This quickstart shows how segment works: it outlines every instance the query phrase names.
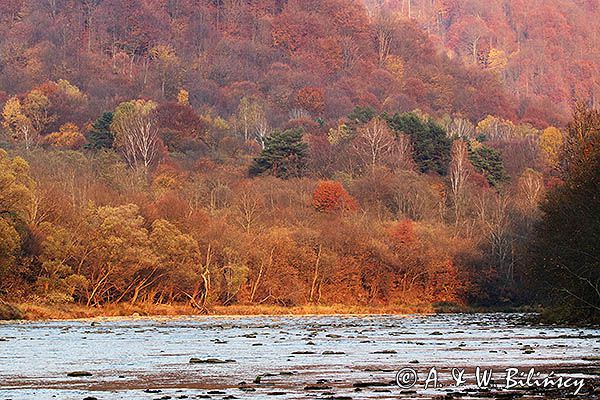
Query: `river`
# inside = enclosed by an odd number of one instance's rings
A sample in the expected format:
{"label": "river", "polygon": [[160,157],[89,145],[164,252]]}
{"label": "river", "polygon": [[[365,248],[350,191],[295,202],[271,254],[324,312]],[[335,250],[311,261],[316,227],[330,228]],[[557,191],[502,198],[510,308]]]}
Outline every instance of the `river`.
{"label": "river", "polygon": [[[525,398],[560,398],[574,393],[576,386],[560,388],[556,385],[541,389],[522,382],[518,387],[507,387],[506,370],[512,367],[526,375],[533,367],[540,378],[550,374],[585,383],[578,394],[582,399],[599,398],[600,358],[600,329],[531,325],[524,314],[441,314],[408,316],[209,317],[106,319],[78,321],[12,322],[0,323],[0,399],[187,399],[201,398],[224,399],[310,399],[433,398],[442,395],[447,398],[482,399],[530,396]],[[491,369],[494,386],[487,388],[477,386],[477,366],[480,374]],[[400,378],[401,388],[397,383],[397,372],[404,369]],[[455,386],[461,372],[464,383]],[[411,386],[412,370],[417,382]]]}

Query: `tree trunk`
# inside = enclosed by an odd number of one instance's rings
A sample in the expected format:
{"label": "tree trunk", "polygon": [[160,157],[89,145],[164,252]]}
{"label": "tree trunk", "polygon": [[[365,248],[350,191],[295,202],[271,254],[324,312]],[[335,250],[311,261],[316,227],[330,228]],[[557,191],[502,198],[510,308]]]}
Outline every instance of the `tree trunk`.
{"label": "tree trunk", "polygon": [[310,293],[309,298],[309,302],[312,303],[314,298],[315,291],[319,274],[319,265],[321,254],[322,249],[322,245],[320,243],[318,250],[317,259],[316,257],[315,265]]}

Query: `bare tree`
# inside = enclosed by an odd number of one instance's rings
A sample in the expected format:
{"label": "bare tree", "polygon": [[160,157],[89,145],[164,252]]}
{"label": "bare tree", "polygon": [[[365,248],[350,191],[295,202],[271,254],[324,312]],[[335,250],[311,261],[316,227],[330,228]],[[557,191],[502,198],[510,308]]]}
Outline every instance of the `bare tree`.
{"label": "bare tree", "polygon": [[391,160],[391,165],[395,168],[401,170],[414,170],[415,164],[413,157],[413,147],[411,138],[406,134],[398,134],[396,138],[392,149]]}
{"label": "bare tree", "polygon": [[489,247],[489,255],[499,271],[503,271],[507,280],[512,282],[514,274],[514,236],[512,232],[511,220],[509,215],[510,201],[508,196],[491,193],[487,195],[478,196],[477,205],[480,223],[483,230],[484,236],[488,243]]}
{"label": "bare tree", "polygon": [[464,195],[466,183],[471,174],[472,166],[469,160],[468,146],[467,143],[462,140],[456,140],[453,144],[451,153],[452,157],[449,174],[450,176],[451,190],[453,198],[455,214],[455,222],[457,226],[459,225],[464,201]]}
{"label": "bare tree", "polygon": [[240,102],[235,120],[238,129],[243,135],[245,141],[250,140],[252,135],[254,135],[257,142],[264,148],[264,139],[268,136],[270,128],[263,106],[252,98],[244,97]]}
{"label": "bare tree", "polygon": [[469,139],[473,139],[475,135],[475,127],[468,119],[459,117],[457,118],[453,118],[447,128],[447,133],[448,137],[454,138]]}
{"label": "bare tree", "polygon": [[385,121],[379,118],[375,118],[365,126],[360,129],[357,136],[353,144],[354,149],[362,160],[367,165],[374,171],[376,166],[379,164],[391,154],[395,143],[395,138],[393,133],[390,129]]}
{"label": "bare tree", "polygon": [[256,140],[264,150],[265,144],[265,139],[269,136],[270,130],[270,126],[265,114],[261,109],[259,114],[257,116],[255,126]]}
{"label": "bare tree", "polygon": [[532,169],[526,169],[519,179],[518,185],[519,191],[523,198],[524,198],[526,207],[531,210],[536,209],[544,194],[544,182],[542,174]]}
{"label": "bare tree", "polygon": [[115,111],[112,124],[111,129],[115,134],[115,144],[122,152],[129,165],[135,168],[142,168],[146,171],[158,161],[160,140],[158,126],[154,111],[157,104],[151,101],[139,100],[133,100],[119,105]]}
{"label": "bare tree", "polygon": [[244,188],[238,196],[235,202],[237,214],[237,220],[240,225],[247,233],[251,232],[252,228],[256,223],[261,215],[261,211],[263,207],[263,199],[256,191],[251,188]]}
{"label": "bare tree", "polygon": [[375,19],[375,28],[377,44],[379,66],[383,68],[390,54],[393,38],[394,22],[389,13],[381,9],[382,5],[379,5]]}

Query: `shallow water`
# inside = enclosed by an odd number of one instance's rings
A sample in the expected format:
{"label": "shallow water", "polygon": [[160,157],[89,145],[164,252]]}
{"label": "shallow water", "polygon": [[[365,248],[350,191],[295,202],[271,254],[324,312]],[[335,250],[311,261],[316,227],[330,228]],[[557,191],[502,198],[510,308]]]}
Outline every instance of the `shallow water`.
{"label": "shallow water", "polygon": [[[523,314],[446,314],[426,316],[382,316],[246,317],[240,318],[196,317],[169,319],[136,319],[125,321],[67,321],[0,324],[0,399],[83,399],[90,396],[98,399],[255,398],[301,399],[312,398],[430,398],[436,395],[461,392],[462,398],[492,398],[502,385],[490,393],[474,388],[474,368],[492,368],[501,383],[503,370],[512,366],[526,370],[533,367],[538,371],[585,379],[587,394],[581,398],[594,398],[600,367],[600,330],[529,325]],[[394,384],[396,372],[403,368],[413,368],[420,378],[415,387],[407,391]],[[431,367],[436,367],[445,388],[424,390],[423,383]],[[468,381],[463,388],[450,388],[451,368],[465,368]],[[221,364],[191,364],[190,358],[231,360]],[[72,371],[87,371],[93,376],[67,377]],[[544,398],[544,392],[527,391],[527,398]],[[367,386],[375,382],[381,386]]]}

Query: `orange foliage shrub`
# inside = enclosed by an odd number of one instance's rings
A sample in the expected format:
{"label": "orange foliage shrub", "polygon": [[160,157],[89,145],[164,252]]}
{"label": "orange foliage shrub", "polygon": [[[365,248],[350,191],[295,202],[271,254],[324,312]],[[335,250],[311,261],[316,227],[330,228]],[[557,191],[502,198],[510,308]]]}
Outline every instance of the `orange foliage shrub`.
{"label": "orange foliage shrub", "polygon": [[457,295],[464,284],[461,279],[458,268],[450,259],[431,263],[428,269],[428,283],[425,291],[433,301],[440,302],[461,302],[460,297]]}
{"label": "orange foliage shrub", "polygon": [[390,236],[392,240],[394,247],[410,246],[416,244],[418,239],[415,232],[414,224],[412,220],[406,219],[395,224],[392,228],[390,232]]}
{"label": "orange foliage shrub", "polygon": [[313,205],[315,209],[322,212],[343,211],[353,211],[357,209],[356,201],[351,197],[339,182],[333,181],[320,181],[317,186],[313,194]]}
{"label": "orange foliage shrub", "polygon": [[70,123],[66,123],[60,127],[59,132],[52,133],[44,137],[42,141],[45,144],[55,148],[76,150],[82,147],[86,140],[84,136],[79,132],[79,128],[74,124]]}

